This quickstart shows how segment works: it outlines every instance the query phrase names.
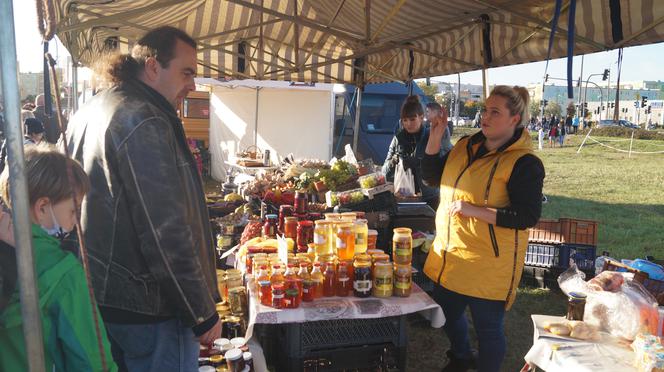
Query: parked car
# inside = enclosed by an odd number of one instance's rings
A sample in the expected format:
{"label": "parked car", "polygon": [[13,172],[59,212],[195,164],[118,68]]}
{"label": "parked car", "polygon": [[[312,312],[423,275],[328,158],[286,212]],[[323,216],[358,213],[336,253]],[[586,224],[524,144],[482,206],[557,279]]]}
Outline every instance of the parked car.
{"label": "parked car", "polygon": [[599,125],[599,127],[620,127],[632,129],[638,129],[641,128],[637,125],[629,121],[620,119],[622,120],[615,121],[611,119],[607,119],[603,120],[600,120]]}

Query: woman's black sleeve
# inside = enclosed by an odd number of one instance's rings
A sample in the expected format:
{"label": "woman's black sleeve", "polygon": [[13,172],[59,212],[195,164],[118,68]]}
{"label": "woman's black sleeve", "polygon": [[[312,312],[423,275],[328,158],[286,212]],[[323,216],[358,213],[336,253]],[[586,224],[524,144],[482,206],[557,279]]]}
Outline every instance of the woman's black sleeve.
{"label": "woman's black sleeve", "polygon": [[509,207],[497,210],[496,222],[497,226],[522,230],[528,228],[535,226],[540,217],[542,208],[542,195],[543,181],[545,177],[545,172],[544,167],[540,159],[533,155],[525,155],[516,162],[509,180],[507,186],[510,203]]}
{"label": "woman's black sleeve", "polygon": [[395,135],[392,140],[388,149],[387,155],[382,167],[382,172],[385,176],[388,181],[392,181],[394,177],[395,167],[395,163],[393,162],[393,158],[397,153],[398,141]]}
{"label": "woman's black sleeve", "polygon": [[425,153],[421,161],[422,179],[425,184],[430,187],[439,187],[444,167],[449,154],[449,151],[445,155],[441,156],[439,154],[431,155]]}

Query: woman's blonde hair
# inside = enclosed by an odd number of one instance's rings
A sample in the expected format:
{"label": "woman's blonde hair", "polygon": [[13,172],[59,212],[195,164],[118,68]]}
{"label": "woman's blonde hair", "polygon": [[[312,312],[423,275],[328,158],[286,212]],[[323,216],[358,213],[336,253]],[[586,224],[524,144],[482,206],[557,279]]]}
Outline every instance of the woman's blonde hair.
{"label": "woman's blonde hair", "polygon": [[497,95],[505,98],[507,102],[507,106],[512,116],[516,115],[520,115],[520,121],[517,125],[518,128],[525,127],[529,120],[529,111],[528,109],[530,97],[528,90],[524,87],[520,86],[514,86],[512,87],[504,85],[498,85],[493,88],[490,95]]}
{"label": "woman's blonde hair", "polygon": [[[54,145],[43,145],[31,146],[25,149],[25,167],[30,207],[34,206],[40,198],[47,197],[53,205],[72,197],[72,191],[80,197],[85,195],[90,189],[90,182],[87,175],[79,163],[56,150]],[[7,206],[11,207],[9,179],[9,170],[7,166],[0,177],[0,195]],[[71,166],[73,182],[70,182],[67,172],[67,166]]]}

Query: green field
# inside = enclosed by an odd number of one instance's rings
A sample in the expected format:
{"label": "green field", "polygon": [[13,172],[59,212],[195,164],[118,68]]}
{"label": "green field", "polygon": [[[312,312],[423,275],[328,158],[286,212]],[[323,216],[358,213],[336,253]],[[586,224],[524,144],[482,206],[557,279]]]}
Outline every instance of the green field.
{"label": "green field", "polygon": [[[537,153],[543,161],[546,171],[544,193],[549,198],[543,209],[543,218],[574,217],[599,221],[599,251],[609,251],[613,258],[631,258],[651,255],[664,260],[664,154],[641,155],[636,153],[630,158],[625,154],[591,143],[584,147],[580,154],[575,154],[583,137],[569,135],[566,148],[547,148]],[[520,288],[514,308],[507,315],[505,324],[508,342],[508,352],[502,371],[519,371],[524,363],[523,358],[533,342],[531,314],[547,314],[562,315],[566,308],[566,298],[558,291]],[[436,371],[441,369],[445,360],[444,353],[449,346],[442,330],[431,329],[427,323],[418,317],[412,317],[410,322],[408,371]],[[664,151],[664,141],[635,141],[633,145],[633,152]],[[620,138],[600,138],[601,142],[620,149],[629,150],[629,141],[614,142]],[[456,135],[470,131],[461,129]]]}

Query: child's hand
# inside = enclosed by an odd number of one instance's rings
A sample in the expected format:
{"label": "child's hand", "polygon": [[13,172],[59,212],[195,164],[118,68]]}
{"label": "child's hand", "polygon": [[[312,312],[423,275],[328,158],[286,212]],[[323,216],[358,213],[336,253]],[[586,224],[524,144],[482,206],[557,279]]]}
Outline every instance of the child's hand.
{"label": "child's hand", "polygon": [[0,212],[0,239],[11,246],[15,246],[12,218],[8,213],[4,212]]}

